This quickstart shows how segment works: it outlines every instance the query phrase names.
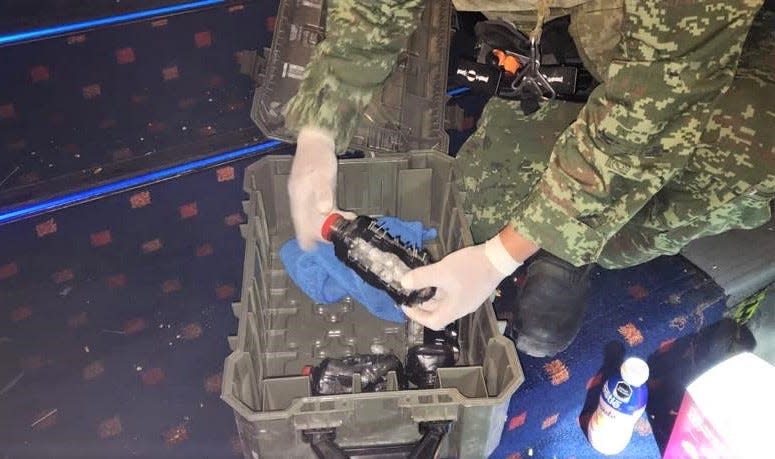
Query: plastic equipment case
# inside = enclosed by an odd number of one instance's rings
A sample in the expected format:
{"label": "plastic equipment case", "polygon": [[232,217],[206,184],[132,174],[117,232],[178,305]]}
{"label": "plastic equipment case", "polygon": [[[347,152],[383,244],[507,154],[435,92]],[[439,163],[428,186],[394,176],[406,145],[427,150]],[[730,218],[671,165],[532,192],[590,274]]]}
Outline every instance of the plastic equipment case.
{"label": "plastic equipment case", "polygon": [[[404,360],[410,346],[422,343],[422,328],[415,323],[399,324],[378,320],[362,306],[347,299],[336,305],[317,305],[299,291],[285,273],[278,255],[279,247],[293,236],[286,185],[292,160],[287,156],[270,156],[253,163],[246,171],[244,187],[250,198],[243,204],[249,220],[242,228],[246,243],[241,300],[232,307],[239,320],[238,335],[229,339],[233,352],[225,361],[222,397],[234,410],[245,458],[431,458],[438,446],[438,457],[484,459],[500,441],[510,399],[524,378],[513,343],[499,333],[490,302],[458,322],[460,356],[456,367],[438,369],[438,389],[400,390],[394,373],[388,374],[388,391],[362,393],[357,375],[352,395],[312,396],[309,378],[301,375],[304,366],[318,364],[324,358],[387,351]],[[455,161],[446,154],[447,138],[443,126],[451,8],[447,1],[428,0],[422,24],[386,85],[365,113],[351,148],[364,152],[365,158],[340,161],[337,199],[342,208],[366,215],[393,215],[437,228],[439,236],[428,245],[435,259],[472,243],[456,182]],[[268,52],[262,82],[254,98],[253,119],[268,136],[290,141],[283,127],[282,108],[297,90],[303,69],[324,32],[325,3],[312,0],[284,0],[280,3],[272,47]]]}

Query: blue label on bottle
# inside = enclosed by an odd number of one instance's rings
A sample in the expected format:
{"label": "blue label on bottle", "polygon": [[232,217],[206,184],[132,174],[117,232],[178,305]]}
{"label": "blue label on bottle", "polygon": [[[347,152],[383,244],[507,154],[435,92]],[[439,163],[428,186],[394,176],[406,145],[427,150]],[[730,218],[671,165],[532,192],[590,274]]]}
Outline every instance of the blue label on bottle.
{"label": "blue label on bottle", "polygon": [[625,414],[632,414],[641,409],[646,405],[648,396],[648,389],[645,384],[638,387],[632,386],[623,380],[618,373],[608,379],[603,387],[601,396],[604,401],[615,410]]}

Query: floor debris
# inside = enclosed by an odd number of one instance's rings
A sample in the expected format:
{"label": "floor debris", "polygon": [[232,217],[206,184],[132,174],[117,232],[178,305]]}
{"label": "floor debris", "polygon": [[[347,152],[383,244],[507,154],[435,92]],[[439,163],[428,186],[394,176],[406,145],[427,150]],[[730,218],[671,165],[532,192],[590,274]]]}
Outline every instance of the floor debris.
{"label": "floor debris", "polygon": [[58,412],[58,409],[54,409],[49,412],[34,422],[30,425],[30,428],[34,428],[37,425]]}

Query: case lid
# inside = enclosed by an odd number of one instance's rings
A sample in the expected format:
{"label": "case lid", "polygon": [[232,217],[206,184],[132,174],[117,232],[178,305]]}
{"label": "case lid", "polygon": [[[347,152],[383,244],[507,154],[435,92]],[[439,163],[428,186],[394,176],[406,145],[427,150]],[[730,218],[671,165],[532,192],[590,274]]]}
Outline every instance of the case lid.
{"label": "case lid", "polygon": [[[420,25],[410,39],[406,51],[399,56],[396,68],[383,86],[374,96],[362,117],[349,149],[375,153],[406,152],[410,150],[435,150],[446,153],[448,148],[448,138],[444,128],[449,43],[451,34],[451,6],[447,0],[426,0],[426,5]],[[288,101],[296,94],[313,49],[325,37],[326,0],[281,0],[276,18],[272,45],[265,56],[266,62],[263,76],[258,76],[261,83],[254,95],[251,117],[264,134],[271,138],[291,142],[293,137],[284,125],[283,110]]]}

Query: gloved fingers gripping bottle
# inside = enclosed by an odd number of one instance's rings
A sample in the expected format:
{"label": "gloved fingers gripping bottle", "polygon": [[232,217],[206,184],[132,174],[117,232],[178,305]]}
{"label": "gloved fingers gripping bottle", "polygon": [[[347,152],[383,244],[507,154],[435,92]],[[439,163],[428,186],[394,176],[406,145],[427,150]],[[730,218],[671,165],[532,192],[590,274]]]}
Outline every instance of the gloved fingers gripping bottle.
{"label": "gloved fingers gripping bottle", "polygon": [[376,220],[366,216],[358,216],[353,220],[349,220],[334,212],[325,221],[321,230],[321,235],[324,239],[333,243],[335,255],[370,285],[384,291],[399,305],[411,306],[427,301],[433,297],[436,291],[434,287],[411,291],[403,288],[399,282],[405,274],[414,269],[432,263],[430,253],[424,249],[419,249],[404,243],[400,239],[392,237]]}
{"label": "gloved fingers gripping bottle", "polygon": [[649,375],[649,369],[647,363],[639,358],[632,357],[625,360],[620,367],[620,372],[607,380],[604,384],[597,409],[590,419],[588,429],[588,437],[591,444],[596,450],[605,455],[614,455],[623,451],[630,441],[635,425],[645,411],[648,395],[648,389],[646,385]]}

